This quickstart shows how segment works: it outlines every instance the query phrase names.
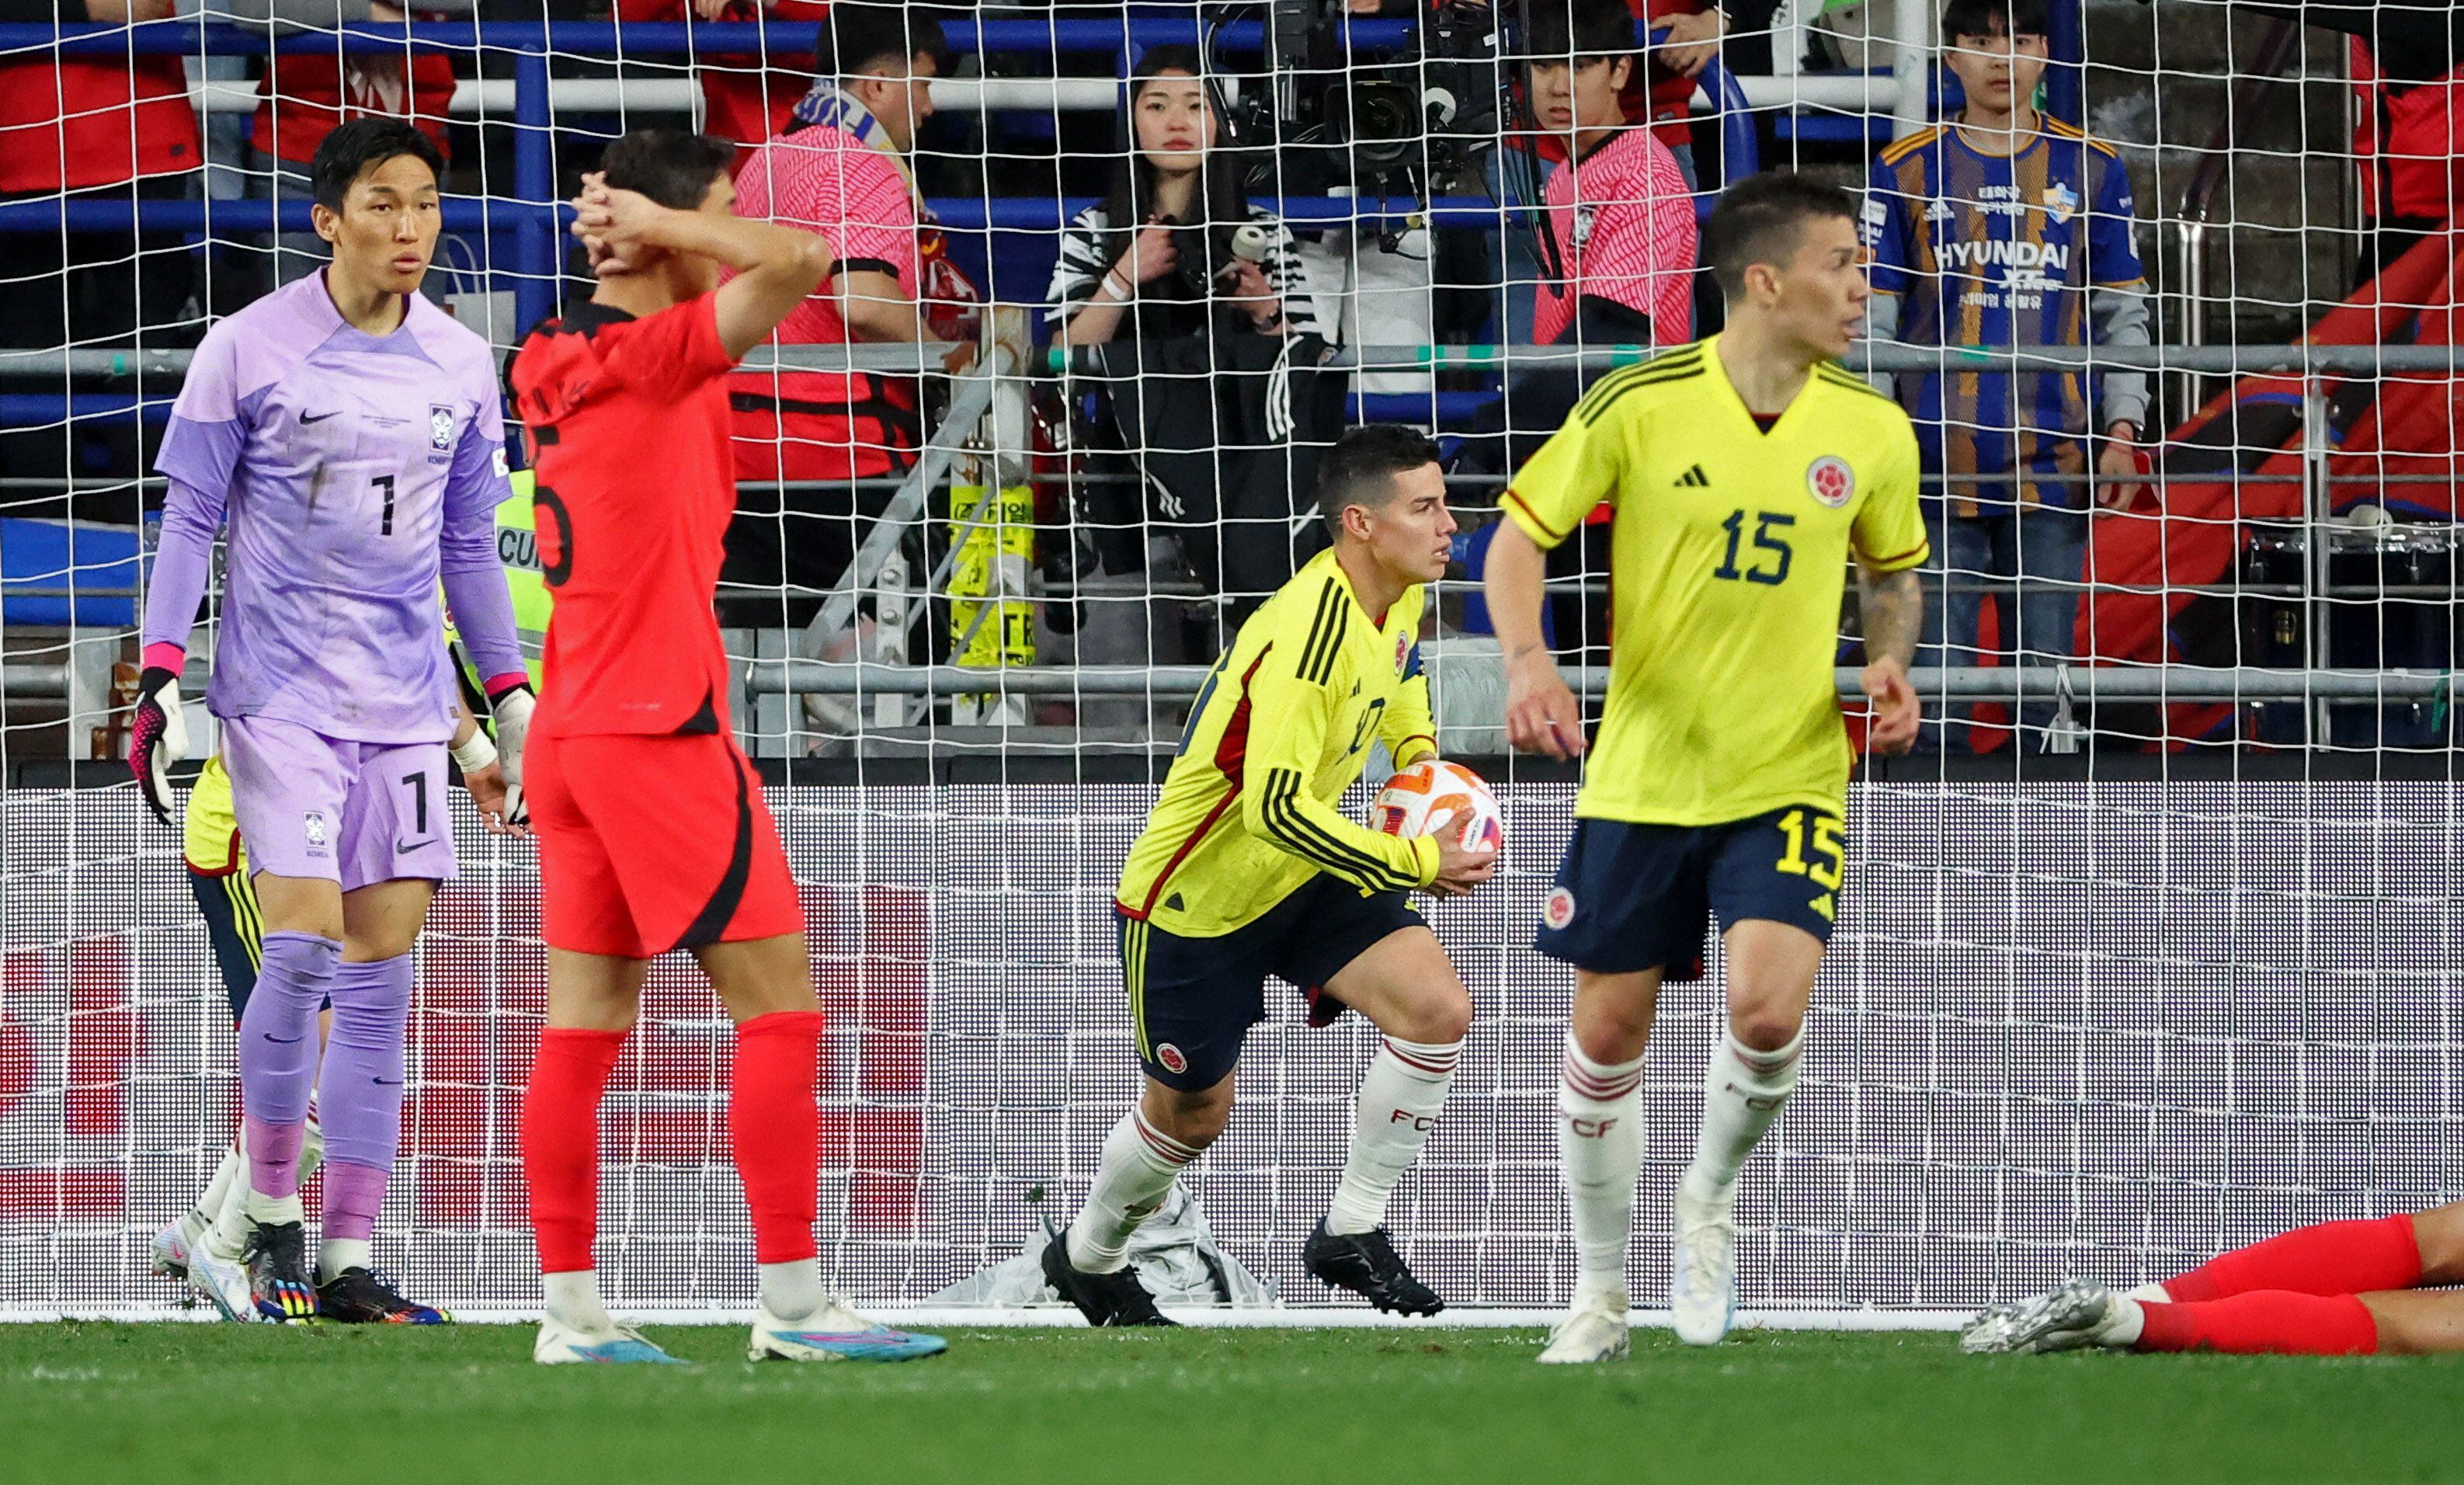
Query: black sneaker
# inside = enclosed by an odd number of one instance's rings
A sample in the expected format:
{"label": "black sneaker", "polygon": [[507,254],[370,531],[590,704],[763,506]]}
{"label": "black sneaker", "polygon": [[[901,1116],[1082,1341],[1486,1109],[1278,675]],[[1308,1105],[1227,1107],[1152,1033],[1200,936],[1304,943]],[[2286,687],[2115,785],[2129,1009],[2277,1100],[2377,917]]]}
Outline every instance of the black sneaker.
{"label": "black sneaker", "polygon": [[1358,1234],[1331,1234],[1321,1220],[1303,1250],[1306,1268],[1325,1283],[1362,1295],[1378,1310],[1417,1316],[1434,1316],[1444,1309],[1444,1300],[1409,1272],[1382,1227]]}
{"label": "black sneaker", "polygon": [[318,1312],[321,1318],[342,1323],[442,1324],[451,1322],[449,1314],[409,1300],[401,1296],[385,1277],[364,1267],[352,1266],[319,1284],[317,1293]]}
{"label": "black sneaker", "polygon": [[307,1270],[302,1224],[296,1222],[258,1225],[253,1228],[246,1253],[246,1264],[254,1305],[261,1319],[274,1322],[314,1319],[318,1312],[318,1296]]}
{"label": "black sneaker", "polygon": [[1065,1231],[1053,1237],[1043,1254],[1043,1271],[1049,1283],[1079,1309],[1093,1327],[1177,1327],[1178,1323],[1159,1314],[1152,1296],[1138,1282],[1134,1266],[1125,1266],[1114,1273],[1085,1273],[1074,1268],[1068,1259]]}

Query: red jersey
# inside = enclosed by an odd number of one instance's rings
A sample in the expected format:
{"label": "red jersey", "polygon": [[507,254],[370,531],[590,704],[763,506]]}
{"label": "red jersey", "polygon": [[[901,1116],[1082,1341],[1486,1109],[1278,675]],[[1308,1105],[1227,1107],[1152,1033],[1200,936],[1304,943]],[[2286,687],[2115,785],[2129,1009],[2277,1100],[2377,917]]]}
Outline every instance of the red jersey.
{"label": "red jersey", "polygon": [[1690,343],[1694,272],[1699,245],[1699,229],[1691,198],[1674,156],[1648,129],[1628,127],[1579,159],[1562,164],[1551,173],[1543,194],[1546,225],[1567,277],[1564,282],[1538,285],[1533,333],[1535,344],[1554,344],[1575,320],[1580,297],[1599,298],[1626,306],[1650,317],[1654,344],[1667,346]]}
{"label": "red jersey", "polygon": [[323,138],[342,122],[362,117],[407,117],[451,158],[447,128],[455,81],[451,56],[435,52],[410,53],[275,53],[258,86],[261,101],[252,123],[252,140],[257,148],[286,161],[307,163]]}
{"label": "red jersey", "polygon": [[[777,344],[847,344],[850,336],[835,303],[836,276],[864,270],[893,277],[909,300],[921,299],[922,255],[913,187],[896,161],[843,128],[818,124],[771,139],[743,161],[737,177],[737,213],[815,232],[830,244],[838,262],[832,281],[791,312],[776,330]],[[921,439],[913,380],[830,371],[741,371],[730,380],[738,414],[737,477],[751,480],[822,480],[882,475],[903,467]]]}
{"label": "red jersey", "polygon": [[511,366],[511,386],[534,447],[538,556],[554,598],[536,727],[553,736],[727,732],[729,671],[713,606],[735,499],[724,375],[734,364],[718,340],[714,295],[706,294],[642,319],[587,303],[533,330]]}
{"label": "red jersey", "polygon": [[180,56],[165,54],[121,56],[87,55],[0,64],[0,192],[54,191],[124,183],[133,179],[191,169],[202,166],[198,130]]}
{"label": "red jersey", "polygon": [[[787,125],[793,107],[810,85],[814,58],[810,47],[828,10],[827,0],[776,0],[767,8],[749,0],[732,0],[718,21],[726,23],[763,22],[779,31],[765,32],[767,69],[762,55],[724,55],[699,57],[695,72],[705,105],[704,132],[737,143],[739,168],[750,151]],[[686,0],[618,0],[615,12],[620,22],[696,22]]]}

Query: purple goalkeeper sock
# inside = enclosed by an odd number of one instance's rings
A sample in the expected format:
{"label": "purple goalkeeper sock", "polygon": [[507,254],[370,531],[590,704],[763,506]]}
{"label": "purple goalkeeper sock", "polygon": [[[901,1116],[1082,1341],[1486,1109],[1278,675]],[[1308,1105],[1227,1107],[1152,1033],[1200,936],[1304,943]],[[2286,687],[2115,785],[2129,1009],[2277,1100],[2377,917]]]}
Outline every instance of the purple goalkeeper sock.
{"label": "purple goalkeeper sock", "polygon": [[324,1165],[319,1237],[325,1243],[345,1240],[368,1241],[384,1203],[388,1178],[387,1170],[333,1160]]}
{"label": "purple goalkeeper sock", "polygon": [[[323,1196],[324,1236],[366,1236],[364,1224],[358,1232],[338,1232],[332,1225],[338,1215],[357,1217],[344,1198],[365,1204],[365,1220],[372,1222],[398,1148],[405,1076],[405,1033],[414,977],[413,959],[405,954],[388,960],[341,965],[330,984],[333,1019],[319,1087],[319,1104],[328,1164]],[[363,1171],[373,1183],[372,1197],[353,1185]],[[352,1179],[337,1183],[338,1167],[355,1167]]]}
{"label": "purple goalkeeper sock", "polygon": [[297,1163],[319,1061],[316,1020],[340,960],[341,944],[320,936],[288,931],[264,935],[258,977],[244,1012],[238,1034],[238,1059],[252,1191],[276,1200],[297,1195]]}

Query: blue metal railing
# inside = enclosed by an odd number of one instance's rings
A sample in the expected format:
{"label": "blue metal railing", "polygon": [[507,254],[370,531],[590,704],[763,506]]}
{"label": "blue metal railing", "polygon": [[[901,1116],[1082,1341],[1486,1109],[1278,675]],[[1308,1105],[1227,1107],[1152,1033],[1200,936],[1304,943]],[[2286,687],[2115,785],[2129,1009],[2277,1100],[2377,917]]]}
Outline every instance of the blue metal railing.
{"label": "blue metal railing", "polygon": [[[362,23],[275,39],[260,28],[183,19],[114,27],[0,24],[0,62],[55,55],[229,55],[434,52],[510,55],[514,76],[513,196],[447,199],[442,221],[448,232],[512,237],[511,254],[487,254],[489,281],[514,295],[516,325],[525,329],[554,310],[567,210],[558,199],[549,63],[553,55],[599,61],[763,52],[783,28],[753,23],[480,22],[465,19],[416,23]],[[1249,21],[1204,27],[1197,17],[1124,15],[1116,19],[956,21],[944,27],[954,51],[1038,55],[1119,55],[1154,46],[1209,41],[1224,53],[1256,54],[1265,44],[1264,23]],[[205,236],[309,229],[306,202],[211,198],[195,201],[27,200],[0,203],[0,232],[158,230]],[[1429,200],[1298,197],[1258,197],[1258,203],[1298,228],[1358,224],[1375,230],[1412,217],[1432,227],[1495,227],[1501,208],[1484,197],[1437,197]],[[931,201],[945,227],[957,231],[1056,233],[1092,198],[967,197]],[[1755,125],[1740,85],[1714,60],[1700,80],[1719,104],[1726,173],[1733,178],[1760,167]],[[1357,54],[1392,52],[1409,45],[1417,28],[1409,21],[1353,20],[1346,25],[1346,46]]]}

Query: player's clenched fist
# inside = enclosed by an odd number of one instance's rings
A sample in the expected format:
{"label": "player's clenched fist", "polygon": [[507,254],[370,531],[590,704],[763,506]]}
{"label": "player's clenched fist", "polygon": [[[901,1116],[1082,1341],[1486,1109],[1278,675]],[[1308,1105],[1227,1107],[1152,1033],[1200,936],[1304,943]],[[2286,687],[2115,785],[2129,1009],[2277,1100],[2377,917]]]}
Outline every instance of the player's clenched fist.
{"label": "player's clenched fist", "polygon": [[1517,749],[1538,752],[1560,760],[1581,755],[1586,747],[1579,703],[1546,649],[1535,645],[1510,657],[1507,666],[1507,728],[1509,743]]}

